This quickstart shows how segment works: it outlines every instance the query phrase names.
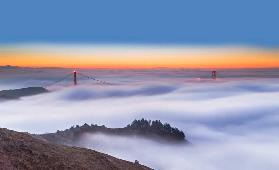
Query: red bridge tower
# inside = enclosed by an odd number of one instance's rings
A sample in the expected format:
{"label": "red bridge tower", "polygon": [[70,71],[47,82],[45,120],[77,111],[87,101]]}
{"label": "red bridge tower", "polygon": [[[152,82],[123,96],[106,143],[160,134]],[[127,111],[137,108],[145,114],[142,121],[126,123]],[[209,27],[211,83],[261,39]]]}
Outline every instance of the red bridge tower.
{"label": "red bridge tower", "polygon": [[75,71],[73,72],[74,78],[74,85],[77,85],[77,72]]}
{"label": "red bridge tower", "polygon": [[213,70],[212,73],[211,77],[212,75],[212,79],[216,79],[217,78],[217,74],[216,70]]}

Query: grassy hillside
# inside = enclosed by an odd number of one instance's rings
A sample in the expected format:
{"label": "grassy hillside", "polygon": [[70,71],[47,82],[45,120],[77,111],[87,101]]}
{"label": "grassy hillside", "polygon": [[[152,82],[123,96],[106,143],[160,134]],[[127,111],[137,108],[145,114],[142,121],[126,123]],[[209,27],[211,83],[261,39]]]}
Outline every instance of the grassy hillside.
{"label": "grassy hillside", "polygon": [[11,170],[17,169],[24,170],[38,170],[36,169],[45,170],[61,170],[65,169],[70,170],[105,170],[145,170],[150,169],[137,163],[134,163],[118,159],[108,155],[102,153],[87,149],[54,144],[38,139],[30,135],[25,133],[21,133],[5,129],[0,128],[0,169]]}

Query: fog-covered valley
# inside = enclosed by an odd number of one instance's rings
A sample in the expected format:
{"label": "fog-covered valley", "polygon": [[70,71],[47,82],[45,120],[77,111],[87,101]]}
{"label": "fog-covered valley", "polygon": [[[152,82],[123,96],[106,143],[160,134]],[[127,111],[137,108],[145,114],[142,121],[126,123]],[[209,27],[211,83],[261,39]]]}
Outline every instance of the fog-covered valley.
{"label": "fog-covered valley", "polygon": [[[279,150],[279,139],[278,135],[279,125],[279,79],[274,77],[279,70],[241,70],[231,71],[225,70],[218,73],[219,77],[215,80],[210,79],[210,70],[178,70],[156,69],[154,70],[81,70],[82,72],[111,83],[111,85],[102,85],[93,81],[80,78],[77,86],[72,86],[71,77],[64,82],[46,87],[52,92],[33,96],[24,97],[19,100],[11,100],[0,103],[0,126],[19,131],[26,131],[30,133],[43,133],[66,129],[74,125],[91,124],[105,125],[109,127],[124,127],[135,119],[143,118],[167,122],[185,132],[186,139],[190,141],[191,145],[173,145],[155,142],[145,138],[133,138],[100,134],[85,134],[81,142],[83,146],[97,150],[130,161],[139,160],[139,162],[156,169],[180,169],[203,170],[226,169],[230,170],[241,169],[253,170],[258,169],[278,169]],[[1,74],[0,90],[33,86],[43,86],[57,80],[71,70],[65,69],[25,69],[26,73],[21,70],[5,70],[7,74]]]}

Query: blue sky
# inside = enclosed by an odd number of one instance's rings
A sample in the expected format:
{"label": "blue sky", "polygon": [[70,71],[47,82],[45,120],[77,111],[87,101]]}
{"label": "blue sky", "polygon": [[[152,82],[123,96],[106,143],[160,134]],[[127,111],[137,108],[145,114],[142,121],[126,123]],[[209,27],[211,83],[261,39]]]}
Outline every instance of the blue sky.
{"label": "blue sky", "polygon": [[279,47],[279,24],[278,20],[279,12],[279,2],[266,0],[233,0],[229,1],[223,0],[218,1],[214,0],[194,0],[196,1],[178,0],[167,1],[161,0],[101,0],[97,1],[75,0],[50,0],[46,1],[30,0],[9,0],[0,2],[0,43],[4,44],[11,43],[47,42],[54,43],[119,43],[130,44],[134,43],[145,44],[174,44],[207,45],[242,45],[268,47]]}

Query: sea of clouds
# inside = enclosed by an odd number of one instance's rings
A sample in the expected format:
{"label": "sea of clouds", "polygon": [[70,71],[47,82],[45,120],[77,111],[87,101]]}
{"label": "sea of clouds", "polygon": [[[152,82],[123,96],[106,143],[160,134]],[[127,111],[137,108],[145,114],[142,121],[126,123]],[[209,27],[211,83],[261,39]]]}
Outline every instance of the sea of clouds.
{"label": "sea of clouds", "polygon": [[[133,161],[138,159],[140,163],[156,169],[177,170],[205,170],[233,170],[237,169],[246,170],[266,169],[275,170],[279,169],[279,138],[278,134],[279,128],[279,78],[267,78],[235,76],[213,80],[206,78],[205,71],[186,71],[180,70],[170,71],[166,70],[160,71],[99,71],[95,72],[98,78],[110,81],[114,85],[101,85],[83,80],[87,83],[76,86],[70,86],[58,85],[54,87],[48,87],[51,92],[44,94],[22,98],[19,100],[0,102],[0,126],[19,131],[26,131],[32,133],[43,133],[66,129],[73,125],[88,123],[103,125],[110,127],[124,127],[135,119],[143,118],[152,119],[159,119],[163,122],[167,122],[184,131],[191,145],[179,145],[160,143],[141,138],[133,138],[117,136],[109,136],[102,134],[85,134],[83,140],[83,146],[107,153],[122,159]],[[47,70],[42,70],[37,77],[33,78],[15,80],[6,78],[6,82],[0,84],[2,90],[6,87],[27,86],[33,83],[50,83],[58,77],[47,78],[50,74],[46,74]],[[67,70],[59,70],[59,74],[63,75]],[[193,76],[184,76],[189,74]]]}

